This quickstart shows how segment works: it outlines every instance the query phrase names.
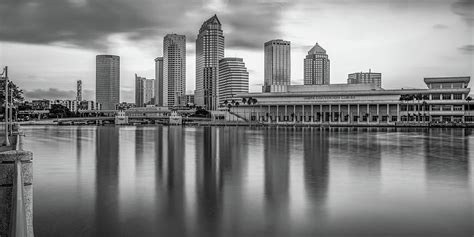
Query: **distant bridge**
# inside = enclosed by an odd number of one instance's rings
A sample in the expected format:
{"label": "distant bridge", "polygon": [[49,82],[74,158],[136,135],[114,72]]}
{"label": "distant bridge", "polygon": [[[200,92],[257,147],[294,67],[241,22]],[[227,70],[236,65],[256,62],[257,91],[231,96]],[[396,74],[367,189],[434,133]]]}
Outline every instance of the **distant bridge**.
{"label": "distant bridge", "polygon": [[[59,124],[97,124],[105,122],[103,121],[114,122],[116,117],[109,116],[103,117],[85,117],[65,118],[61,118],[53,120]],[[130,123],[139,122],[150,121],[154,121],[169,122],[169,116],[146,116],[128,116],[129,121]],[[183,117],[183,122],[191,122],[206,121],[210,121],[210,118],[188,117]]]}

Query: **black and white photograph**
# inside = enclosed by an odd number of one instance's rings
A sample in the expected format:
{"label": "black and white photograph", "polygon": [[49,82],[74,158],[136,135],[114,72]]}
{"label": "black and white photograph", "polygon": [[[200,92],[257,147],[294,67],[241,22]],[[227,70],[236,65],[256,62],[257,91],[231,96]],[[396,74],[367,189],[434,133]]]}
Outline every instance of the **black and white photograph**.
{"label": "black and white photograph", "polygon": [[151,236],[190,237],[474,237],[474,91],[474,0],[0,0],[0,237],[146,237]]}

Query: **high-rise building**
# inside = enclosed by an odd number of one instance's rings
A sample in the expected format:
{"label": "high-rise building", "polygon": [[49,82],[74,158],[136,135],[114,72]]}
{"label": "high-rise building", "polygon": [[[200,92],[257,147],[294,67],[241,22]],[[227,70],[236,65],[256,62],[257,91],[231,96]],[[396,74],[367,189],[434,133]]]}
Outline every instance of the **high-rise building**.
{"label": "high-rise building", "polygon": [[277,92],[281,90],[284,86],[290,85],[291,77],[291,48],[290,41],[286,41],[279,39],[269,41],[264,44],[264,81],[263,92]]}
{"label": "high-rise building", "polygon": [[152,101],[154,94],[154,79],[147,79],[143,77],[140,77],[135,74],[135,103],[137,107],[143,107],[148,104],[150,104],[154,101]]}
{"label": "high-rise building", "polygon": [[242,58],[222,58],[219,62],[219,103],[222,104],[225,100],[229,101],[237,94],[248,93],[249,89],[249,74]]}
{"label": "high-rise building", "polygon": [[164,37],[163,46],[163,106],[173,106],[184,105],[184,101],[180,101],[185,94],[186,86],[186,39],[185,35],[168,34]]}
{"label": "high-rise building", "polygon": [[197,105],[209,110],[215,110],[218,105],[219,91],[218,87],[219,77],[218,73],[219,71],[219,60],[224,57],[224,37],[220,22],[216,15],[215,15],[204,22],[201,27],[196,42],[196,80],[195,101]]}
{"label": "high-rise building", "polygon": [[154,84],[155,92],[154,91],[155,98],[155,105],[159,106],[163,106],[163,57],[158,57],[156,58],[155,59],[155,86]]}
{"label": "high-rise building", "polygon": [[78,80],[77,83],[77,89],[76,94],[77,92],[76,99],[78,101],[82,101],[82,80]]}
{"label": "high-rise building", "polygon": [[115,110],[115,105],[119,103],[120,97],[120,57],[113,55],[96,55],[96,101],[102,105],[102,109],[107,110]]}
{"label": "high-rise building", "polygon": [[326,55],[326,50],[321,47],[317,42],[316,45],[308,51],[308,53],[304,61],[304,85],[317,85],[330,84],[330,61],[327,54]]}
{"label": "high-rise building", "polygon": [[360,72],[348,74],[347,84],[374,84],[378,86],[379,87],[381,87],[381,79],[382,75],[381,73],[377,73],[371,72],[370,68],[368,72]]}

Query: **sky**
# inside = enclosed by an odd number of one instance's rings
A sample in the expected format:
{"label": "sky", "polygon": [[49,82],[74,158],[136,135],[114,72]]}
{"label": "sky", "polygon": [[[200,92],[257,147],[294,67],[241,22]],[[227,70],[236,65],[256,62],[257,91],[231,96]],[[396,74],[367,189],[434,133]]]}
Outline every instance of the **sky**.
{"label": "sky", "polygon": [[225,40],[225,57],[243,57],[250,75],[249,83],[251,92],[261,92],[264,67],[263,43],[273,39],[291,40],[291,84],[303,84],[303,61],[306,54],[317,41],[326,51],[331,62],[331,83],[346,83],[348,73],[372,70],[382,73],[382,86],[387,89],[396,88],[425,88],[422,78],[440,76],[474,76],[474,0],[245,0],[133,0],[0,0],[0,66],[9,66],[9,78],[23,89],[27,99],[74,99],[76,80],[83,80],[84,99],[95,99],[95,55],[100,54],[112,54],[121,56],[121,101],[134,102],[134,74],[154,79],[154,58],[163,55],[163,36],[169,33],[186,34],[187,48],[186,88],[191,94],[195,86],[195,41],[201,24],[216,13],[221,22]]}

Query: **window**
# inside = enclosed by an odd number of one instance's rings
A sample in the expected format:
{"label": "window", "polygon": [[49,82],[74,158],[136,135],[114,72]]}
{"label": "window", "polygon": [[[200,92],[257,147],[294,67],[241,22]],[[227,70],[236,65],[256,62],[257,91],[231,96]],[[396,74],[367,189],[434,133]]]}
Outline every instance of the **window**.
{"label": "window", "polygon": [[441,84],[439,83],[432,83],[431,86],[432,89],[441,89]]}
{"label": "window", "polygon": [[462,111],[463,110],[463,106],[461,105],[455,105],[454,107],[453,105],[453,110],[456,111]]}
{"label": "window", "polygon": [[453,94],[453,100],[462,100],[463,98],[462,99],[463,95],[461,94]]}
{"label": "window", "polygon": [[451,100],[451,94],[443,94],[442,97],[443,100]]}
{"label": "window", "polygon": [[431,111],[440,111],[440,105],[432,105],[431,107]]}
{"label": "window", "polygon": [[450,83],[442,83],[442,88],[444,89],[448,89],[452,88],[452,84]]}
{"label": "window", "polygon": [[442,111],[451,111],[452,110],[452,106],[450,105],[443,105],[442,107]]}
{"label": "window", "polygon": [[432,94],[431,97],[432,100],[440,100],[440,94]]}

